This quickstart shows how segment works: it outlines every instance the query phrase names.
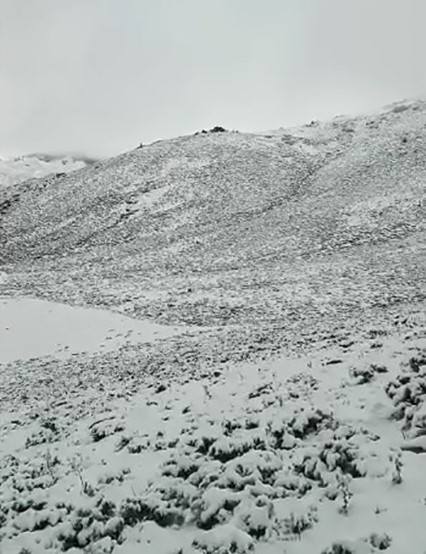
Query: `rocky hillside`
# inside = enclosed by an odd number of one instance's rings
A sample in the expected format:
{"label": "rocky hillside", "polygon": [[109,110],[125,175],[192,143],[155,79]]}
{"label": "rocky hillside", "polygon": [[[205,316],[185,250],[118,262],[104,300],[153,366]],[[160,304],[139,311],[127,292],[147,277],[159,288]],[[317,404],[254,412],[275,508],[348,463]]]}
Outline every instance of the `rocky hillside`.
{"label": "rocky hillside", "polygon": [[426,134],[426,101],[394,104],[378,114],[353,118],[339,117],[325,123],[313,122],[304,126],[267,133],[211,132],[157,142],[66,175],[33,180],[3,192],[1,199],[0,254],[5,277],[2,288],[6,294],[27,294],[79,304],[96,305],[165,323],[185,323],[230,329],[245,340],[281,345],[289,341],[303,344],[315,340],[319,321],[332,335],[344,325],[357,325],[360,321],[386,318],[426,298],[425,230]]}

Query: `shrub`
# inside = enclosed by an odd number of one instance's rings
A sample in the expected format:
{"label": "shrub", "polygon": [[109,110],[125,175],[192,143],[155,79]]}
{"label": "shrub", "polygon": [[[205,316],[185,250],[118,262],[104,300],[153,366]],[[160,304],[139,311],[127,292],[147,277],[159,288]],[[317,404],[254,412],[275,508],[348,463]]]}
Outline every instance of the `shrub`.
{"label": "shrub", "polygon": [[390,547],[392,540],[390,536],[385,533],[386,534],[380,534],[374,533],[369,537],[369,541],[371,545],[375,548],[379,550],[384,550]]}
{"label": "shrub", "polygon": [[327,548],[328,549],[323,550],[321,554],[356,554],[355,552],[348,544],[344,543],[333,543],[332,546]]}
{"label": "shrub", "polygon": [[362,384],[366,384],[370,382],[374,379],[375,374],[374,370],[370,367],[368,368],[352,368],[350,371],[350,375],[355,379],[356,383],[360,385]]}

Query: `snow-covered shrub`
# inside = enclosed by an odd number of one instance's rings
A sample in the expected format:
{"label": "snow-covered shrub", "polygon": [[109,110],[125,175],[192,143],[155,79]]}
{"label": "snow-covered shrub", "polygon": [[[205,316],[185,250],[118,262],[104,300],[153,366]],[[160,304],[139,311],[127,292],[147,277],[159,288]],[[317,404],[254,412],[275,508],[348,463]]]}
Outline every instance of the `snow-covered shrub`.
{"label": "snow-covered shrub", "polygon": [[25,444],[26,448],[37,445],[47,443],[51,443],[56,441],[60,439],[61,428],[57,421],[55,417],[50,416],[48,417],[43,417],[39,419],[40,429],[30,435],[27,439]]}
{"label": "snow-covered shrub", "polygon": [[270,444],[273,449],[286,450],[290,450],[296,447],[301,441],[295,438],[294,434],[289,427],[288,422],[283,418],[276,418],[267,422],[266,432],[268,436]]}
{"label": "snow-covered shrub", "polygon": [[385,550],[390,547],[392,542],[392,538],[387,534],[386,533],[382,534],[374,533],[370,535],[369,540],[370,544],[375,548],[379,550]]}
{"label": "snow-covered shrub", "polygon": [[145,504],[139,499],[133,498],[126,498],[120,506],[119,512],[120,516],[123,520],[125,525],[134,526],[138,523],[147,519],[147,512]]}
{"label": "snow-covered shrub", "polygon": [[407,410],[406,415],[406,423],[405,427],[409,427],[409,432],[408,434],[410,438],[414,438],[426,435],[426,401],[416,409]]}
{"label": "snow-covered shrub", "polygon": [[373,349],[378,349],[383,347],[383,343],[379,341],[374,341],[370,344],[370,348]]}
{"label": "snow-covered shrub", "polygon": [[2,507],[0,507],[0,529],[6,524],[7,520],[8,509],[4,506]]}
{"label": "snow-covered shrub", "polygon": [[128,498],[120,505],[119,512],[120,516],[126,524],[132,526],[141,521],[155,521],[160,527],[165,527],[177,525],[183,525],[185,521],[185,509],[189,507],[188,497],[182,489],[183,480],[173,479],[164,480],[164,477],[156,487],[152,486],[141,498]]}
{"label": "snow-covered shrub", "polygon": [[334,543],[329,547],[327,549],[323,550],[321,554],[356,554],[356,550],[351,546],[349,542],[342,542],[338,543]]}
{"label": "snow-covered shrub", "polygon": [[124,481],[126,475],[130,474],[130,469],[128,468],[123,468],[123,469],[112,472],[112,471],[106,473],[102,475],[98,478],[98,484],[109,484],[114,482],[118,482],[120,483]]}
{"label": "snow-covered shrub", "polygon": [[[146,493],[141,499],[126,502],[120,509],[120,514],[125,522],[148,520],[155,521],[160,525],[181,525],[186,522],[206,530],[230,522],[235,515],[235,511],[243,499],[249,498],[256,504],[258,497],[273,498],[283,491],[283,487],[275,487],[276,475],[282,468],[282,462],[275,452],[251,449],[243,454],[233,457],[225,462],[215,459],[217,452],[204,457],[197,453],[191,458],[188,454],[175,455],[162,466],[162,476],[151,483]],[[261,534],[259,529],[253,533]],[[256,505],[257,512],[260,507]]]}
{"label": "snow-covered shrub", "polygon": [[426,433],[426,362],[426,358],[423,352],[417,356],[411,358],[408,362],[408,370],[398,375],[396,379],[388,383],[385,388],[386,393],[392,401],[395,407],[394,411],[392,415],[395,419],[403,421],[402,429],[411,439]]}
{"label": "snow-covered shrub", "polygon": [[351,477],[347,475],[338,475],[338,488],[340,493],[341,499],[341,504],[339,508],[339,512],[344,515],[348,515],[350,503],[351,499],[353,495],[349,487]]}
{"label": "snow-covered shrub", "polygon": [[188,441],[189,445],[194,447],[196,452],[204,455],[208,453],[211,447],[214,443],[222,434],[217,430],[212,429],[210,433],[205,433],[199,437],[194,437]]}
{"label": "snow-covered shrub", "polygon": [[324,550],[323,550],[321,554],[372,554],[380,550],[385,550],[390,547],[392,540],[387,534],[380,534],[374,533],[367,539],[360,539],[352,541],[345,541],[333,543],[331,546]]}
{"label": "snow-covered shrub", "polygon": [[[120,540],[125,523],[122,517],[117,514],[117,510],[114,503],[106,500],[100,497],[92,507],[75,508],[64,523],[60,524],[57,528],[56,537],[64,552],[73,548],[81,549],[89,546],[96,545],[97,550],[108,546],[106,551],[110,551],[114,541],[115,543]],[[106,541],[98,542],[108,537]]]}
{"label": "snow-covered shrub", "polygon": [[246,533],[238,529],[234,525],[225,524],[208,531],[200,532],[193,541],[192,546],[203,554],[225,554],[229,553],[238,554],[249,554],[253,552],[255,544],[252,538]]}
{"label": "snow-covered shrub", "polygon": [[116,544],[111,538],[110,536],[106,536],[91,543],[88,551],[91,554],[112,554]]}
{"label": "snow-covered shrub", "polygon": [[271,382],[267,382],[257,387],[247,395],[249,400],[260,397],[263,395],[268,394],[273,392],[273,383]]}
{"label": "snow-covered shrub", "polygon": [[363,466],[359,448],[348,440],[343,438],[333,437],[332,439],[320,444],[301,450],[300,454],[295,458],[293,466],[295,473],[301,475],[316,482],[321,486],[326,486],[335,483],[337,473],[350,475],[355,478],[364,476],[366,472]]}
{"label": "snow-covered shrub", "polygon": [[419,373],[422,369],[422,371],[426,370],[426,351],[421,351],[418,355],[414,356],[409,359],[408,364],[410,368],[414,373]]}
{"label": "snow-covered shrub", "polygon": [[241,492],[236,492],[223,488],[219,488],[214,486],[204,491],[201,496],[196,499],[191,508],[192,513],[194,517],[194,522],[199,528],[208,530],[218,525],[226,523],[231,519],[234,510],[241,501],[243,496]]}
{"label": "snow-covered shrub", "polygon": [[289,497],[287,496],[303,497],[308,491],[312,489],[312,482],[302,475],[296,475],[287,468],[277,472],[275,481],[273,487],[276,497],[280,498]]}
{"label": "snow-covered shrub", "polygon": [[423,400],[423,398],[426,394],[426,383],[424,379],[417,376],[405,375],[401,375],[397,377],[396,381],[392,381],[388,383],[385,390],[388,395],[392,400],[395,406],[397,407],[401,404],[405,407],[408,405],[419,405]]}
{"label": "snow-covered shrub", "polygon": [[25,446],[27,448],[41,444],[52,443],[56,441],[60,438],[58,431],[50,428],[45,428],[43,427],[37,431],[33,433],[26,439]]}
{"label": "snow-covered shrub", "polygon": [[402,472],[403,464],[401,458],[401,453],[398,452],[398,453],[393,456],[391,456],[391,461],[393,461],[394,465],[394,469],[392,475],[392,482],[394,485],[401,484],[402,482]]}
{"label": "snow-covered shrub", "polygon": [[289,518],[285,520],[284,519],[287,533],[291,535],[295,535],[300,536],[305,530],[310,529],[317,520],[317,518],[314,509],[306,513],[296,513],[292,512]]}
{"label": "snow-covered shrub", "polygon": [[2,483],[6,485],[15,493],[22,493],[39,489],[45,489],[51,487],[55,481],[52,477],[52,471],[59,466],[60,462],[59,458],[46,455],[46,456],[34,459],[19,460],[10,456],[3,469],[2,474]]}
{"label": "snow-covered shrub", "polygon": [[318,388],[318,379],[317,379],[309,373],[303,372],[295,374],[288,378],[285,385],[298,385],[299,388],[317,390]]}
{"label": "snow-covered shrub", "polygon": [[25,511],[14,515],[13,522],[13,526],[21,532],[30,532],[42,530],[49,526],[53,527],[58,524],[58,522],[63,521],[66,516],[62,511],[52,508],[39,510],[37,511],[32,508],[30,508]]}
{"label": "snow-covered shrub", "polygon": [[208,454],[214,459],[216,459],[224,463],[240,456],[254,449],[258,450],[262,450],[266,448],[265,438],[261,432],[257,433],[245,432],[239,436],[227,437],[223,437],[215,441],[208,450]]}
{"label": "snow-covered shrub", "polygon": [[363,539],[359,539],[354,541],[351,540],[333,543],[331,546],[324,550],[323,550],[321,554],[371,554],[376,551],[367,540]]}
{"label": "snow-covered shrub", "polygon": [[29,509],[37,510],[43,510],[47,505],[47,501],[46,497],[36,493],[25,492],[27,493],[21,493],[18,495],[13,495],[9,505],[11,510],[17,513],[22,513]]}
{"label": "snow-covered shrub", "polygon": [[383,374],[388,372],[388,370],[386,366],[382,364],[370,364],[370,367],[375,373],[379,374]]}
{"label": "snow-covered shrub", "polygon": [[70,465],[72,470],[76,475],[80,483],[81,487],[81,491],[86,495],[90,497],[94,497],[96,493],[96,490],[92,484],[83,477],[82,468],[82,460],[81,456],[76,456],[70,460]]}
{"label": "snow-covered shrub", "polygon": [[251,430],[259,427],[260,425],[260,421],[258,417],[254,416],[249,416],[251,417],[247,417],[244,422],[244,428],[247,430]]}
{"label": "snow-covered shrub", "polygon": [[276,517],[274,523],[274,531],[278,537],[287,539],[292,538],[296,538],[300,539],[301,534],[308,529],[312,528],[314,524],[318,521],[317,508],[313,505],[305,498],[300,499],[296,498],[275,499],[273,504]]}
{"label": "snow-covered shrub", "polygon": [[148,437],[147,436],[144,436],[140,437],[132,437],[126,446],[127,448],[128,453],[133,454],[138,454],[144,451],[149,448],[151,443]]}
{"label": "snow-covered shrub", "polygon": [[385,329],[370,329],[368,332],[368,337],[372,339],[374,339],[378,337],[383,337],[388,335],[390,333]]}
{"label": "snow-covered shrub", "polygon": [[241,528],[256,540],[267,539],[272,535],[275,521],[274,514],[274,506],[272,501],[266,496],[260,496],[256,498],[246,496],[238,506],[234,513],[234,517],[237,527]]}
{"label": "snow-covered shrub", "polygon": [[310,435],[318,432],[323,429],[334,429],[337,425],[331,413],[324,412],[323,410],[311,408],[302,409],[302,410],[290,420],[288,425],[291,433],[297,438],[303,439]]}
{"label": "snow-covered shrub", "polygon": [[195,454],[195,456],[191,456],[183,455],[177,457],[173,457],[164,464],[162,472],[163,475],[186,479],[198,470],[202,464],[203,459],[200,454]]}
{"label": "snow-covered shrub", "polygon": [[288,416],[278,416],[267,422],[266,428],[266,432],[269,439],[269,446],[273,449],[286,450],[290,450],[301,444],[303,440],[312,435],[318,434],[322,430],[337,428],[338,424],[335,420],[332,414],[319,409],[315,409],[312,407],[304,407],[297,410],[295,414]]}
{"label": "snow-covered shrub", "polygon": [[374,379],[375,375],[375,370],[371,367],[363,367],[359,368],[351,368],[350,373],[351,377],[356,381],[356,384],[366,384],[370,382]]}
{"label": "snow-covered shrub", "polygon": [[98,442],[106,437],[122,431],[125,429],[122,423],[114,420],[109,419],[109,420],[100,421],[93,424],[90,428],[90,432],[93,442]]}
{"label": "snow-covered shrub", "polygon": [[131,441],[131,437],[128,437],[124,435],[122,435],[118,440],[114,448],[115,452],[119,452],[125,448],[127,446],[128,446]]}
{"label": "snow-covered shrub", "polygon": [[223,464],[217,460],[205,459],[203,463],[197,471],[188,477],[188,482],[199,488],[204,489],[213,484],[217,482],[222,472]]}
{"label": "snow-covered shrub", "polygon": [[243,427],[243,423],[234,419],[224,419],[222,422],[222,426],[224,434],[227,436],[231,436],[236,429],[240,429]]}

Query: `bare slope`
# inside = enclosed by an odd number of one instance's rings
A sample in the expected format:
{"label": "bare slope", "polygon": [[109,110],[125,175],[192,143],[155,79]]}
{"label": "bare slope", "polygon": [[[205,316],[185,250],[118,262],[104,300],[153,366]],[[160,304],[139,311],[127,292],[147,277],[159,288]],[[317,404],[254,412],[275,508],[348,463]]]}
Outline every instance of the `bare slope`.
{"label": "bare slope", "polygon": [[6,192],[1,203],[1,255],[8,278],[3,286],[6,295],[15,292],[77,303],[106,306],[139,317],[150,317],[161,322],[218,325],[236,324],[246,336],[262,331],[268,338],[273,327],[278,342],[290,334],[309,341],[319,320],[333,329],[349,319],[381,317],[393,306],[408,306],[425,298],[426,269],[424,259],[425,208],[423,202],[426,171],[426,102],[392,105],[388,110],[370,117],[344,118],[266,134],[212,133],[161,141],[56,179],[34,180],[18,187],[13,197]]}

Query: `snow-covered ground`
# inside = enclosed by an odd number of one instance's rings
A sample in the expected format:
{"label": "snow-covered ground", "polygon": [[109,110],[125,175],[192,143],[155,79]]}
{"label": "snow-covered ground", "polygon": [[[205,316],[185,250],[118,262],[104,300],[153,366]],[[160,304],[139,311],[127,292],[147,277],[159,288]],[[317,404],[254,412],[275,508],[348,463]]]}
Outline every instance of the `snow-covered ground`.
{"label": "snow-covered ground", "polygon": [[0,159],[0,188],[10,186],[28,179],[41,178],[54,173],[68,173],[75,170],[84,168],[87,164],[83,159],[76,159],[71,156],[54,156],[32,155],[20,156],[14,158]]}
{"label": "snow-covered ground", "polygon": [[[426,490],[424,476],[426,421],[426,327],[416,323],[394,331],[371,329],[369,336],[295,358],[277,357],[258,363],[227,364],[195,380],[181,374],[170,380],[147,376],[145,384],[130,398],[111,398],[105,390],[102,406],[82,418],[76,417],[71,396],[57,403],[46,396],[36,405],[1,413],[0,458],[0,545],[5,554],[63,552],[75,553],[154,554],[247,554],[372,553],[384,550],[390,553],[420,553],[425,551]],[[6,332],[20,334],[24,345],[26,329],[32,327],[39,338],[37,355],[64,356],[64,349],[96,351],[108,330],[117,349],[126,332],[141,333],[144,323],[100,311],[71,308],[45,302],[13,299],[1,303],[1,349],[4,354]],[[30,316],[24,326],[22,315],[32,313],[39,325]],[[144,327],[153,339],[153,329]]]}
{"label": "snow-covered ground", "polygon": [[100,351],[115,350],[124,344],[154,341],[158,338],[166,338],[178,333],[183,329],[176,326],[167,326],[133,319],[104,310],[95,309],[75,308],[66,305],[34,299],[24,298],[14,299],[0,298],[0,363],[6,363],[16,360],[51,355],[66,357],[74,353],[84,352],[88,354]]}
{"label": "snow-covered ground", "polygon": [[203,133],[155,143],[68,174],[33,180],[0,190],[0,479],[0,554],[84,553],[91,554],[307,554],[426,553],[426,486],[424,467],[426,452],[426,334],[425,195],[426,101],[395,104],[372,116],[346,117],[268,133]]}

